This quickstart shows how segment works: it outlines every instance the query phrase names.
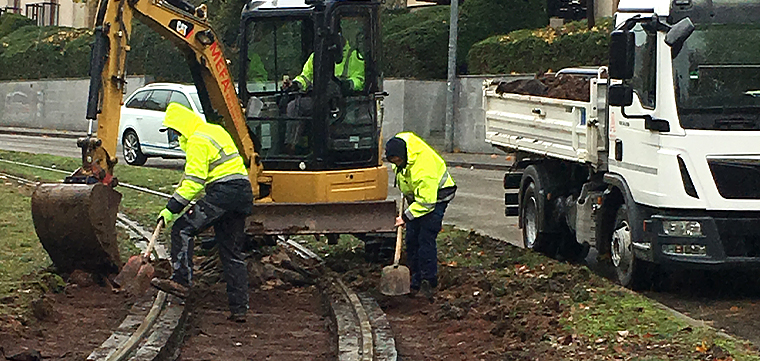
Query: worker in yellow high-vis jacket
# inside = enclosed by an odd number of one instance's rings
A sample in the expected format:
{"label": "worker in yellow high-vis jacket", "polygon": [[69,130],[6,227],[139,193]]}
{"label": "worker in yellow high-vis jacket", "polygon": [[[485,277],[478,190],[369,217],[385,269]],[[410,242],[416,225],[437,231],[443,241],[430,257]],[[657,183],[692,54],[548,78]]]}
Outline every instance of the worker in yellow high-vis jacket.
{"label": "worker in yellow high-vis jacket", "polygon": [[448,172],[446,164],[442,157],[423,140],[412,132],[402,132],[387,141],[385,150],[386,158],[391,163],[396,175],[396,184],[408,202],[408,206],[396,221],[396,226],[406,226],[406,234],[407,264],[411,273],[410,289],[414,295],[419,291],[432,302],[434,290],[437,286],[437,253],[436,238],[442,227],[442,220],[448,204],[454,197],[457,188],[453,179]]}
{"label": "worker in yellow high-vis jacket", "polygon": [[162,130],[172,129],[180,134],[179,141],[181,149],[187,153],[184,175],[180,185],[159,215],[166,222],[171,221],[193,200],[200,191],[205,189],[205,195],[176,220],[171,231],[171,259],[173,271],[170,279],[153,279],[151,283],[157,288],[181,297],[186,297],[192,284],[192,262],[194,237],[203,231],[214,226],[215,238],[226,281],[231,321],[244,322],[248,307],[248,288],[247,269],[241,250],[245,238],[244,227],[246,216],[252,212],[253,194],[244,163],[231,137],[223,127],[205,122],[193,111],[176,103],[170,103],[167,109]]}
{"label": "worker in yellow high-vis jacket", "polygon": [[[346,96],[364,90],[365,80],[365,63],[362,54],[350,45],[343,35],[342,30],[338,31],[339,45],[342,49],[341,59],[334,66],[334,74],[337,79],[341,95]],[[283,84],[285,89],[290,92],[301,92],[308,93],[312,88],[314,77],[314,53],[312,53],[304,65],[301,73],[292,81],[288,79]],[[298,95],[294,100],[287,102],[286,115],[291,118],[312,116],[313,101],[311,97]],[[300,141],[304,127],[304,122],[287,121],[284,143],[286,154],[296,154],[296,146]],[[328,92],[333,88],[328,87]]]}

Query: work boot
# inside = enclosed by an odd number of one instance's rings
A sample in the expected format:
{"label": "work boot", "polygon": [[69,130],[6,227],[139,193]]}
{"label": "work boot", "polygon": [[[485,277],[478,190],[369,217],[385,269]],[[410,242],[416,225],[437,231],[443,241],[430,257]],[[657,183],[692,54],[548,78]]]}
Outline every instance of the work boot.
{"label": "work boot", "polygon": [[415,298],[419,292],[421,290],[418,288],[410,288],[410,292],[406,295],[410,298]]}
{"label": "work boot", "polygon": [[425,298],[431,303],[435,302],[434,301],[434,288],[429,284],[431,283],[427,280],[423,280],[421,284],[420,291]]}
{"label": "work boot", "polygon": [[246,321],[246,314],[244,313],[232,313],[228,316],[227,320],[232,321],[238,323],[245,323]]}
{"label": "work boot", "polygon": [[153,278],[151,281],[151,285],[156,288],[160,290],[178,297],[182,298],[186,298],[189,293],[189,287],[183,285],[174,281],[169,279],[165,279]]}

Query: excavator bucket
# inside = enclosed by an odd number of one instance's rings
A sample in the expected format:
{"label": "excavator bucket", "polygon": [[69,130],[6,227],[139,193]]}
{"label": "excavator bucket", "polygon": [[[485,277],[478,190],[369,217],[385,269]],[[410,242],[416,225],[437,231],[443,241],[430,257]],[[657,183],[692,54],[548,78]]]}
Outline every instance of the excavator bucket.
{"label": "excavator bucket", "polygon": [[40,184],[33,193],[31,203],[34,226],[41,243],[60,272],[69,273],[77,269],[93,273],[106,274],[117,273],[121,264],[115,229],[117,215],[121,194],[109,186],[101,183],[89,184],[48,184]]}

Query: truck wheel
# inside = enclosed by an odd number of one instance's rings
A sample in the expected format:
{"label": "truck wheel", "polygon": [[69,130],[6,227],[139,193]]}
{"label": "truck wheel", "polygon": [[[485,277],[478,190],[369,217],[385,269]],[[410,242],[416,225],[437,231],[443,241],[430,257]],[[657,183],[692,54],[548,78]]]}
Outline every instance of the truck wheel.
{"label": "truck wheel", "polygon": [[126,161],[129,165],[140,166],[146,163],[147,157],[142,153],[138,136],[133,130],[129,130],[124,133],[122,139],[123,155]]}
{"label": "truck wheel", "polygon": [[524,246],[526,248],[540,252],[550,254],[550,240],[544,232],[539,232],[538,227],[540,214],[538,205],[536,184],[531,181],[525,189],[520,206],[520,213],[523,218],[523,224],[522,231]]}
{"label": "truck wheel", "polygon": [[615,224],[610,241],[610,260],[615,271],[617,280],[622,286],[627,287],[633,286],[635,281],[640,278],[639,265],[633,253],[632,236],[632,232],[628,217],[628,206],[622,203],[618,208],[615,220]]}

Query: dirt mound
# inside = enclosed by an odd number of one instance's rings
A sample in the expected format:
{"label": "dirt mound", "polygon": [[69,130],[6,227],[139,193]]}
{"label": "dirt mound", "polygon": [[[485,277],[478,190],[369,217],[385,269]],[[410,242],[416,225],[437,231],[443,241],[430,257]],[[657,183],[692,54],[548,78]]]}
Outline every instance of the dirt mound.
{"label": "dirt mound", "polygon": [[554,98],[583,101],[587,102],[590,101],[590,95],[589,80],[583,77],[570,75],[543,74],[534,79],[525,79],[510,81],[497,81],[495,85],[497,85],[496,92],[500,94],[505,93],[514,93],[528,95],[533,95]]}

